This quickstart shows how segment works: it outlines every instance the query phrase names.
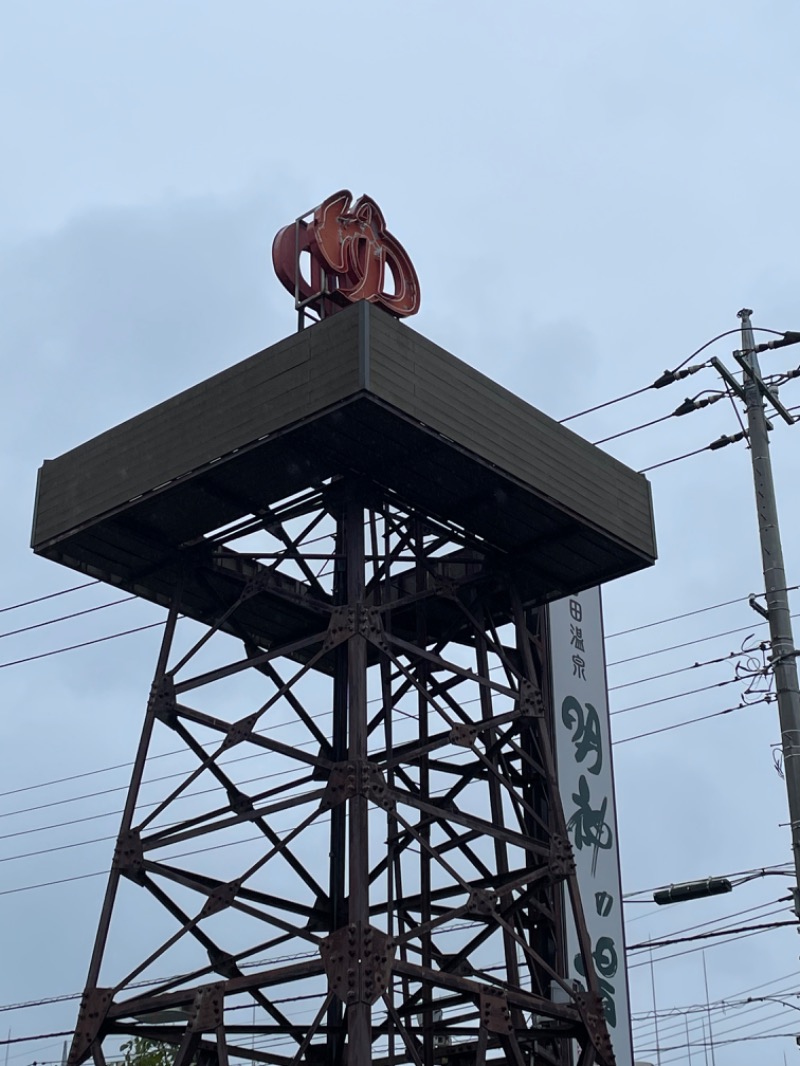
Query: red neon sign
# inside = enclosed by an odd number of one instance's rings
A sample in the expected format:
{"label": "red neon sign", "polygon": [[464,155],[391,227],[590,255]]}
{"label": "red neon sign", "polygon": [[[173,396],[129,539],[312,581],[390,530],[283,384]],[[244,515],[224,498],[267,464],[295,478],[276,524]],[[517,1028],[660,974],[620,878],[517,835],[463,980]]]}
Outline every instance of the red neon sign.
{"label": "red neon sign", "polygon": [[[281,229],[274,239],[272,252],[274,268],[280,281],[294,295],[298,312],[308,308],[324,318],[352,302],[367,299],[397,317],[405,317],[418,312],[420,301],[419,282],[411,260],[399,241],[386,229],[384,217],[376,202],[364,194],[353,204],[350,191],[342,190],[329,197],[308,215]],[[309,278],[304,275],[302,268],[304,252],[308,254]]]}

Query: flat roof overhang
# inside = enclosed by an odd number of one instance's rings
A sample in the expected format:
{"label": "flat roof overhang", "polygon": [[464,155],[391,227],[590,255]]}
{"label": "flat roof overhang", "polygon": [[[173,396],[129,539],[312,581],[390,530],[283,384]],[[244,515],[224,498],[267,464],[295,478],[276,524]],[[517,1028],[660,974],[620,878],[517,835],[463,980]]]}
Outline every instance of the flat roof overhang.
{"label": "flat roof overhang", "polygon": [[[520,585],[529,604],[541,603],[650,566],[656,556],[650,488],[647,480],[384,312],[362,302],[278,343],[53,460],[45,461],[39,472],[33,533],[34,552],[160,604],[170,603],[181,571],[184,575],[183,612],[206,623],[219,616],[219,602],[252,577],[259,565],[242,559],[216,560],[210,577],[194,580],[184,563],[189,554],[203,555],[206,534],[311,487],[326,490],[331,478],[358,477],[380,494],[444,523],[464,528]],[[236,617],[259,642],[283,640],[321,620],[302,582],[286,579],[283,588],[248,601]]]}

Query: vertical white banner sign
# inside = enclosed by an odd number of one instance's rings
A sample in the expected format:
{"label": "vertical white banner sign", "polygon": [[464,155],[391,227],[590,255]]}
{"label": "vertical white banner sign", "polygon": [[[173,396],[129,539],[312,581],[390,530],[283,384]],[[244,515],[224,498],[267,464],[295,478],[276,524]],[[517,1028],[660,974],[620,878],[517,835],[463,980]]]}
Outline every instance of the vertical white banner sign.
{"label": "vertical white banner sign", "polygon": [[[548,609],[556,760],[560,793],[577,867],[577,878],[606,1016],[618,1066],[632,1066],[633,1059],[624,934],[606,674],[600,589],[595,588],[552,603]],[[567,908],[567,975],[585,984],[578,947],[577,934]]]}

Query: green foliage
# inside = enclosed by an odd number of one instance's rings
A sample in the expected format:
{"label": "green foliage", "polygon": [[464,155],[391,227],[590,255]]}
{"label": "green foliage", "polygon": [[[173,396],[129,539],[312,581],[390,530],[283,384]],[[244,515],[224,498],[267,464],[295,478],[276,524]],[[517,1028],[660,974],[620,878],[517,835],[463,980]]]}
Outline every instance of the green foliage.
{"label": "green foliage", "polygon": [[175,1049],[168,1045],[164,1044],[141,1037],[134,1037],[120,1046],[125,1058],[121,1062],[113,1064],[113,1066],[172,1066],[175,1055]]}

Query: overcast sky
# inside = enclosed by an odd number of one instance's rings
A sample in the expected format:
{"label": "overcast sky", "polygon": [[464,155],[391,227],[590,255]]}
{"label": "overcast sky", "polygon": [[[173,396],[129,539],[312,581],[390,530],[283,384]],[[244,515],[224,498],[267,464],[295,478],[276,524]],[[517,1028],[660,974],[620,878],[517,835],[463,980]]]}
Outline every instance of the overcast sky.
{"label": "overcast sky", "polygon": [[[39,464],[293,331],[293,304],[272,274],[269,253],[275,231],[340,187],[373,195],[418,267],[424,301],[413,327],[558,419],[648,384],[716,334],[737,325],[736,310],[749,305],[759,326],[800,330],[797,204],[800,9],[791,0],[546,4],[532,0],[385,3],[164,0],[5,0],[0,6],[0,340],[3,362],[0,468],[3,495],[1,608],[77,585],[76,575],[31,555],[28,539]],[[120,792],[66,804],[71,796],[125,786],[126,768],[35,789],[29,787],[127,762],[133,751],[156,654],[158,629],[10,667],[6,663],[161,619],[157,608],[131,602],[11,637],[12,631],[119,598],[98,586],[0,615],[1,772],[0,1005],[76,992],[82,987],[103,888],[102,876],[29,888],[106,869],[110,842],[50,850],[114,834]],[[741,444],[654,470],[652,478],[660,558],[654,569],[606,588],[606,631],[615,633],[731,600],[740,602],[607,641],[613,710],[651,703],[612,719],[617,740],[737,705],[744,685],[734,684],[661,703],[649,702],[732,678],[728,662],[622,688],[615,687],[723,656],[766,633],[745,597],[762,589],[748,453]],[[772,866],[790,860],[784,785],[773,764],[778,712],[764,704],[616,747],[617,789],[624,890],[631,893],[679,880]],[[711,1000],[794,994],[800,974],[797,933],[785,927],[705,948]],[[788,878],[770,876],[737,888],[732,896],[661,911],[641,902],[629,904],[630,945],[745,911],[731,925],[787,919]],[[773,1001],[713,1012],[717,1066],[777,1062],[797,1054],[793,1037],[742,1042],[760,1034],[800,1032],[796,1010]],[[622,438],[605,447],[636,469],[691,451],[740,426],[729,402]],[[682,385],[644,394],[570,424],[592,441],[669,413],[686,397],[719,385],[708,369]],[[798,432],[777,421],[772,440],[789,584],[800,583]],[[705,1004],[701,952],[702,941],[653,952],[658,1009]],[[630,954],[636,1049],[655,1061],[648,954]],[[18,1034],[58,1032],[74,1023],[74,1002],[0,1014],[0,1028]],[[11,1066],[60,1057],[60,1039],[11,1047]],[[663,1048],[685,1044],[684,1016],[660,1018]],[[797,354],[791,349],[764,356],[764,373],[790,368]],[[665,653],[664,648],[730,630],[738,632]],[[735,336],[712,349],[730,365]],[[800,404],[800,382],[782,391],[786,405]],[[661,1061],[688,1061],[685,1050],[664,1051]],[[95,819],[51,830],[42,827],[83,817]]]}

